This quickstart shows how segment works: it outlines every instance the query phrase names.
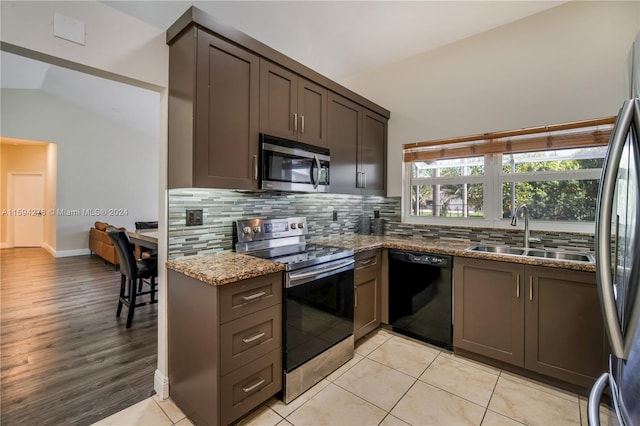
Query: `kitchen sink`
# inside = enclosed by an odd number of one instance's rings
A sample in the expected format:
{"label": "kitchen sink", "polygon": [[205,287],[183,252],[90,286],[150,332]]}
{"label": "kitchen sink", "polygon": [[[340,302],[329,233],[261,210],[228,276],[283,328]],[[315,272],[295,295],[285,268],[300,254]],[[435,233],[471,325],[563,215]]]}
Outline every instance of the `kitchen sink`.
{"label": "kitchen sink", "polygon": [[520,248],[516,248],[504,246],[494,246],[480,245],[469,248],[471,249],[469,250],[476,251],[494,253],[499,254],[520,255],[524,255],[526,249]]}
{"label": "kitchen sink", "polygon": [[574,261],[589,262],[595,262],[592,256],[587,254],[579,253],[559,252],[555,251],[539,250],[530,250],[525,254],[528,256],[548,258],[553,259]]}
{"label": "kitchen sink", "polygon": [[575,253],[549,250],[524,248],[518,247],[501,246],[477,245],[469,248],[468,250],[472,251],[510,255],[535,257],[570,261],[587,262],[594,263],[595,261],[593,255],[585,253]]}

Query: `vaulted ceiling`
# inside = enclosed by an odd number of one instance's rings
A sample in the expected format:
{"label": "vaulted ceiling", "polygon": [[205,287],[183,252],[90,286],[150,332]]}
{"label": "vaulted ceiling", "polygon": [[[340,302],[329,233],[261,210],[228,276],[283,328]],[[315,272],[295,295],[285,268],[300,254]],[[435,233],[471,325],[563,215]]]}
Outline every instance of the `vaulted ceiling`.
{"label": "vaulted ceiling", "polygon": [[165,31],[191,4],[326,76],[337,81],[348,76],[383,66],[526,17],[566,2],[564,1],[448,1],[101,1]]}
{"label": "vaulted ceiling", "polygon": [[[105,4],[165,30],[190,6],[194,5],[232,26],[336,81],[401,60],[520,19],[566,2],[563,1],[195,1],[101,1]],[[25,58],[1,51],[1,88],[39,89],[148,134],[152,125],[151,136],[157,135],[157,118],[144,113],[148,105],[157,106],[158,98],[156,93]]]}

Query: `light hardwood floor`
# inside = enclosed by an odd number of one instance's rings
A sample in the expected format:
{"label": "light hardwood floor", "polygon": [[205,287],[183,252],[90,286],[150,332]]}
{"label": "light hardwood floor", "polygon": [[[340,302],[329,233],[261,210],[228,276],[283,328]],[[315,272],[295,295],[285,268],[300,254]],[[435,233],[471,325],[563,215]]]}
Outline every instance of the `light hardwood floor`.
{"label": "light hardwood floor", "polygon": [[0,421],[1,425],[87,425],[106,417],[153,395],[153,376],[156,368],[157,348],[157,305],[145,306],[137,309],[132,327],[126,330],[126,306],[120,318],[115,317],[121,274],[97,256],[80,256],[55,259],[42,249],[0,249],[0,382],[1,388]]}

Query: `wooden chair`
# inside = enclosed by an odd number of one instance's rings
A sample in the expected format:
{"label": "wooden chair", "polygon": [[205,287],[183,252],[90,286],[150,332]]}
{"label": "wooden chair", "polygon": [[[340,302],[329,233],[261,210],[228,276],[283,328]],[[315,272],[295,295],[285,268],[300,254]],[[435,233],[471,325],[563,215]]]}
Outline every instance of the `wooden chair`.
{"label": "wooden chair", "polygon": [[[126,305],[128,309],[126,328],[130,328],[133,320],[134,312],[136,307],[157,303],[156,295],[157,291],[156,283],[156,279],[158,275],[158,268],[157,257],[148,258],[139,260],[135,259],[134,250],[126,231],[120,230],[110,227],[106,231],[113,242],[118,255],[121,275],[121,285],[116,317],[120,317],[122,306]],[[150,290],[146,291],[139,291],[148,278]],[[145,295],[149,295],[149,300],[142,302],[138,302],[137,297]]]}

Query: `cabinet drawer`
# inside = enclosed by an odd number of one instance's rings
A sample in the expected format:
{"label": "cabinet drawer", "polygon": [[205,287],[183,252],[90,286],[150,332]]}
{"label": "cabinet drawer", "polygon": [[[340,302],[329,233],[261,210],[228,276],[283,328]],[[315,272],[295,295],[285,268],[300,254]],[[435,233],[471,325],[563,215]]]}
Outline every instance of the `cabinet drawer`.
{"label": "cabinet drawer", "polygon": [[278,348],[268,354],[221,378],[220,398],[221,404],[221,424],[227,425],[268,399],[282,389],[282,349]]}
{"label": "cabinet drawer", "polygon": [[260,311],[226,323],[221,326],[220,338],[221,366],[221,375],[224,375],[282,346],[282,305],[278,304]]}
{"label": "cabinet drawer", "polygon": [[272,274],[245,280],[236,283],[224,285],[220,287],[220,312],[221,324],[258,311],[273,305],[282,303],[282,272]]}
{"label": "cabinet drawer", "polygon": [[356,271],[368,268],[375,269],[379,268],[381,259],[380,254],[380,250],[370,250],[365,252],[357,253],[355,256],[355,267]]}

